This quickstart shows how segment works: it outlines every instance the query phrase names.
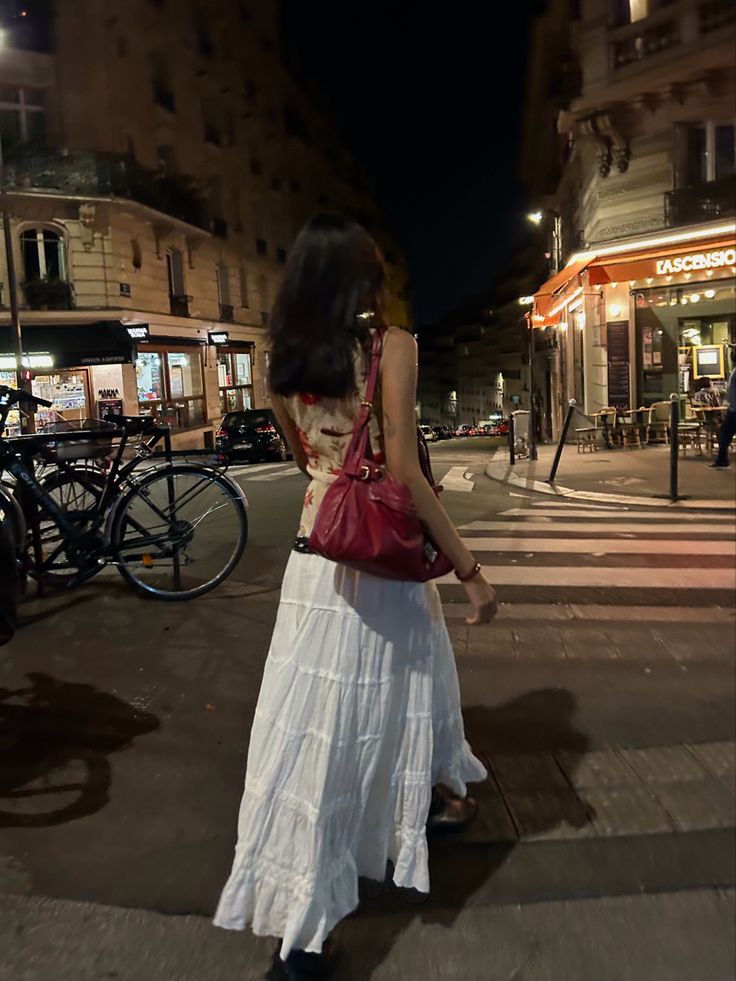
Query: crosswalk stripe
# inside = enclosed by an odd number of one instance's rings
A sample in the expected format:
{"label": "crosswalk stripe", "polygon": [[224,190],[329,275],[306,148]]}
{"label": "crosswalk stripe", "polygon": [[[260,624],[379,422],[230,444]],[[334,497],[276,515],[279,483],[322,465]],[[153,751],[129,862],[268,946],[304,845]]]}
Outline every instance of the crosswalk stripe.
{"label": "crosswalk stripe", "polygon": [[[617,509],[601,509],[589,508],[585,509],[575,508],[566,509],[534,507],[535,508],[512,508],[499,513],[499,517],[560,517],[564,518],[581,517],[592,519],[599,518],[603,520],[629,521],[634,517],[638,520],[652,521],[667,518],[671,521],[675,520],[679,522],[696,521],[704,522],[705,516],[701,514],[665,511],[640,512],[624,511]],[[710,516],[706,520],[718,524],[736,524],[733,516],[719,514]]]}
{"label": "crosswalk stripe", "polygon": [[474,489],[474,482],[465,478],[464,475],[467,469],[465,466],[453,466],[439,482],[446,490],[468,493]]}
{"label": "crosswalk stripe", "polygon": [[650,554],[732,556],[736,561],[736,552],[733,541],[618,539],[593,538],[589,539],[553,538],[548,539],[524,537],[515,538],[505,537],[489,538],[477,537],[462,540],[474,553],[487,552],[560,553],[601,555],[606,554]]}
{"label": "crosswalk stripe", "polygon": [[[591,521],[558,521],[550,518],[539,521],[529,520],[515,521],[472,521],[460,527],[461,532],[475,531],[540,532],[599,532],[604,525]],[[626,524],[622,531],[629,533],[676,533],[689,534],[722,532],[732,538],[735,532],[731,529],[721,529],[710,523],[702,522],[682,523],[678,520],[662,523],[634,521]]]}
{"label": "crosswalk stripe", "polygon": [[[574,587],[652,589],[662,588],[686,591],[696,588],[704,590],[736,590],[736,569],[714,569],[700,570],[696,582],[687,568],[630,568],[559,566],[490,566],[482,565],[484,577],[496,586]],[[454,573],[436,580],[438,585],[458,584]]]}

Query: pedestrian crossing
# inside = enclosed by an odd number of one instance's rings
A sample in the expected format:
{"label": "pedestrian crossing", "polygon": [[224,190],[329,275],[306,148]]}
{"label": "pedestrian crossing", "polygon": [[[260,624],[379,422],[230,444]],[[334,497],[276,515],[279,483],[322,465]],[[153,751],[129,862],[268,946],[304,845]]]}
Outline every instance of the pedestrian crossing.
{"label": "pedestrian crossing", "polygon": [[[574,603],[576,607],[618,605],[623,613],[628,605],[653,607],[660,606],[733,607],[736,597],[736,517],[732,514],[712,514],[662,510],[651,511],[579,505],[572,507],[566,502],[536,502],[531,498],[494,516],[491,520],[472,521],[459,528],[464,542],[481,564],[486,578],[498,588],[500,601],[511,603]],[[462,600],[453,574],[438,580],[444,599]]]}
{"label": "pedestrian crossing", "polygon": [[[279,462],[268,464],[247,464],[230,466],[227,471],[228,475],[244,482],[272,482],[297,475],[302,472],[292,463],[285,463]],[[437,471],[444,474],[441,478],[435,473],[435,478],[443,487],[446,491],[452,491],[464,493],[472,492],[475,486],[474,481],[467,476],[467,468],[463,466],[456,466],[446,469],[440,466]]]}

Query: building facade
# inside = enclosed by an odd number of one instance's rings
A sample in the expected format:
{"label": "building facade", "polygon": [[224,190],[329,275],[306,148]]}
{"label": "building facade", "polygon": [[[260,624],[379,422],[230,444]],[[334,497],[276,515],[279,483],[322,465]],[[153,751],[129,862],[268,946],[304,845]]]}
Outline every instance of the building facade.
{"label": "building facade", "polygon": [[[351,157],[281,62],[276,0],[221,0],[216,5],[187,0],[4,0],[0,5],[0,121],[6,193],[25,354],[34,373],[33,388],[69,419],[95,416],[108,407],[155,415],[174,429],[178,446],[208,446],[224,411],[267,405],[265,329],[291,243],[298,228],[316,210],[337,210],[354,215],[367,226],[387,254],[392,322],[407,325],[407,278],[403,261]],[[0,313],[0,382],[12,382],[15,363],[10,333],[8,276],[3,279]],[[7,270],[7,255],[0,247],[0,269]]]}
{"label": "building facade", "polygon": [[[530,75],[526,124],[526,181],[542,212],[548,250],[557,261],[551,277],[538,290],[531,313],[536,332],[555,335],[556,382],[552,390],[554,428],[557,433],[567,400],[574,397],[588,414],[611,405],[622,411],[669,399],[673,392],[685,396],[704,374],[723,385],[728,363],[726,347],[733,339],[736,314],[736,9],[730,0],[582,0],[577,11],[572,3],[552,0],[537,26],[555,39],[555,73],[550,52],[539,45]],[[533,156],[555,125],[558,152],[537,165]]]}

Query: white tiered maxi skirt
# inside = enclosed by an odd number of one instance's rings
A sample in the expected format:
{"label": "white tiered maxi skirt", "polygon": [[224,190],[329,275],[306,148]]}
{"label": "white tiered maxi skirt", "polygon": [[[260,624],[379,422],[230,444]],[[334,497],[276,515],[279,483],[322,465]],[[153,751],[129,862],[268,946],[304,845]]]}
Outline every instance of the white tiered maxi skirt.
{"label": "white tiered maxi skirt", "polygon": [[358,905],[358,876],[383,881],[388,860],[392,860],[395,885],[429,892],[428,858],[425,828],[433,785],[442,782],[464,797],[467,782],[485,779],[486,772],[465,741],[454,658],[436,585],[386,580],[358,573],[317,556],[293,552],[287,566],[279,609],[252,728],[233,868],[219,901],[214,923],[226,929],[243,929],[249,922],[255,934],[282,937],[281,957],[294,948],[318,952],[331,929]]}

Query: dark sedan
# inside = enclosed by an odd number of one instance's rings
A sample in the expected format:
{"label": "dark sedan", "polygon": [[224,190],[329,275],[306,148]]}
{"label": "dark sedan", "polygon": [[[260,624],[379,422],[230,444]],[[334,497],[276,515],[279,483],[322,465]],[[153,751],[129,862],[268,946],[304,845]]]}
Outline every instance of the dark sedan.
{"label": "dark sedan", "polygon": [[216,434],[216,449],[232,460],[252,461],[265,460],[284,461],[288,459],[288,450],[285,438],[279,429],[277,421],[272,411],[268,409],[254,409],[231,412],[225,415]]}

